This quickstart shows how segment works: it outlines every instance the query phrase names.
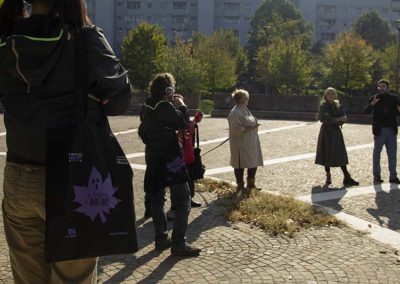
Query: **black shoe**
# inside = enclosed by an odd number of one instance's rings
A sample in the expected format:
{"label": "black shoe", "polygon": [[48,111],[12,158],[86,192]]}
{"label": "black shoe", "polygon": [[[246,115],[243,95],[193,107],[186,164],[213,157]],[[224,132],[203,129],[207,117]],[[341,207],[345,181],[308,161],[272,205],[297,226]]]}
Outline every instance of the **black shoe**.
{"label": "black shoe", "polygon": [[193,208],[197,208],[202,206],[203,205],[199,202],[198,202],[191,200],[191,207]]}
{"label": "black shoe", "polygon": [[147,209],[145,209],[144,218],[144,219],[148,219],[152,217],[151,212],[151,210]]}
{"label": "black shoe", "polygon": [[399,184],[400,184],[400,181],[398,177],[397,177],[393,179],[390,179],[389,181],[390,183]]}
{"label": "black shoe", "polygon": [[343,181],[343,185],[346,187],[354,186],[358,186],[359,184],[360,183],[356,181],[349,176],[350,177],[345,177]]}
{"label": "black shoe", "polygon": [[188,244],[182,244],[184,245],[176,246],[172,246],[171,249],[171,254],[174,256],[193,257],[196,257],[200,255],[201,249],[194,247]]}
{"label": "black shoe", "polygon": [[382,178],[380,176],[376,176],[375,178],[374,176],[374,184],[379,184],[384,182]]}
{"label": "black shoe", "polygon": [[174,220],[175,214],[175,210],[170,209],[166,214],[167,220],[170,221]]}
{"label": "black shoe", "polygon": [[155,244],[155,249],[159,251],[162,251],[167,249],[171,247],[171,241],[168,237],[167,239],[161,240],[156,241]]}

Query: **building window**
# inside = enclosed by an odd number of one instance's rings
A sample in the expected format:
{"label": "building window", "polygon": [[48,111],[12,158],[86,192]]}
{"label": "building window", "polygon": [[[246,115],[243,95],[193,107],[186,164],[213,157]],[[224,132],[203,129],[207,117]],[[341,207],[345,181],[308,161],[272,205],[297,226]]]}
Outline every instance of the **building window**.
{"label": "building window", "polygon": [[328,28],[331,28],[335,26],[336,24],[336,19],[321,19],[321,26]]}
{"label": "building window", "polygon": [[227,24],[239,24],[240,22],[240,18],[237,16],[225,16],[224,19],[224,23]]}
{"label": "building window", "polygon": [[166,16],[162,16],[161,18],[161,22],[164,23],[168,22],[167,21],[167,17]]}
{"label": "building window", "polygon": [[244,4],[244,9],[247,11],[251,11],[251,4]]}
{"label": "building window", "polygon": [[152,8],[152,2],[148,2],[147,4],[147,8]]}
{"label": "building window", "polygon": [[127,4],[127,9],[141,9],[141,1],[128,1],[126,2]]}
{"label": "building window", "polygon": [[167,7],[167,2],[163,1],[162,3],[161,1],[161,7],[162,9],[166,9]]}
{"label": "building window", "polygon": [[185,16],[173,16],[173,23],[180,24],[186,23],[187,21],[187,17]]}
{"label": "building window", "polygon": [[173,4],[173,9],[185,9],[187,8],[187,4],[189,4],[185,1],[174,1]]}
{"label": "building window", "polygon": [[227,10],[240,10],[240,3],[236,2],[224,2],[224,9]]}
{"label": "building window", "polygon": [[152,22],[153,18],[152,16],[147,16],[147,22]]}
{"label": "building window", "polygon": [[323,13],[335,13],[336,11],[336,6],[332,6],[326,5],[328,6],[321,6],[321,8],[320,8]]}

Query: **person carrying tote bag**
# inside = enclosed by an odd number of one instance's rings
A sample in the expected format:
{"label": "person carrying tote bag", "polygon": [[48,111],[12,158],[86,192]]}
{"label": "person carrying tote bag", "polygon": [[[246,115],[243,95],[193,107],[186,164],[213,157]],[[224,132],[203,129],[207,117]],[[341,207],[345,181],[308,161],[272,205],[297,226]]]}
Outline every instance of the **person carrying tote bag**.
{"label": "person carrying tote bag", "polygon": [[[77,167],[89,158],[93,158],[95,162],[89,173],[82,173],[85,179],[73,181],[74,190],[55,199],[60,202],[71,199],[69,212],[66,204],[58,207],[59,212],[66,211],[73,215],[81,214],[83,218],[77,225],[71,224],[63,232],[63,241],[71,240],[77,242],[81,235],[80,228],[91,222],[105,223],[113,218],[112,213],[121,205],[129,207],[128,203],[123,201],[130,193],[130,189],[124,186],[126,195],[121,194],[120,187],[114,183],[113,170],[104,171],[103,162],[106,158],[70,151],[67,157],[60,158],[46,156],[50,151],[46,140],[51,129],[72,128],[79,129],[79,119],[85,117],[91,122],[90,131],[82,131],[81,135],[87,135],[86,144],[102,152],[104,145],[113,143],[101,105],[102,104],[107,115],[119,115],[127,110],[131,96],[129,80],[126,72],[115,56],[101,30],[91,25],[87,17],[83,0],[31,0],[33,14],[25,15],[24,0],[5,0],[0,9],[0,90],[1,100],[5,110],[4,118],[7,132],[7,160],[4,172],[3,222],[11,261],[11,267],[15,283],[96,283],[97,258],[88,253],[86,258],[64,261],[57,261],[58,256],[47,251],[47,260],[44,255],[45,233],[52,234],[57,232],[46,229],[45,191],[46,179],[49,175],[49,162],[55,162],[52,171],[59,169],[60,180],[72,180],[70,175],[63,173],[66,158],[68,162]],[[76,52],[75,39],[78,31],[84,28],[88,51],[86,60],[88,93],[93,100],[87,103],[87,110],[83,111],[77,106],[86,102],[87,94],[83,94],[76,81],[76,68],[75,64]],[[93,141],[93,133],[108,133],[110,140],[99,143]],[[121,168],[126,161],[117,146],[112,154],[117,157],[117,162]],[[97,204],[105,210],[87,210],[87,201]],[[88,246],[89,250],[100,243],[94,243],[87,238],[79,242]],[[132,236],[130,251],[136,251],[136,239]],[[127,230],[119,229],[111,234],[123,236]],[[60,153],[67,150],[70,145],[60,144]],[[76,193],[83,188],[88,190],[84,194]],[[131,173],[124,167],[126,176],[131,177]],[[104,188],[111,189],[112,195],[107,191],[102,195]],[[134,224],[133,209],[129,217]],[[61,252],[61,242],[55,252]],[[82,257],[77,254],[67,259]]]}

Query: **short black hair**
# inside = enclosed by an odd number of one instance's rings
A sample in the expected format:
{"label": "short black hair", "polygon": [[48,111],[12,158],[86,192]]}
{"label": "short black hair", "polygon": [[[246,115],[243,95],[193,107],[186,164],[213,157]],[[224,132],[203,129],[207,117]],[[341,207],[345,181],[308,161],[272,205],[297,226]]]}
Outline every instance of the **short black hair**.
{"label": "short black hair", "polygon": [[384,79],[380,79],[377,83],[377,85],[382,84],[380,83],[385,83],[388,88],[389,86],[390,85],[388,80]]}

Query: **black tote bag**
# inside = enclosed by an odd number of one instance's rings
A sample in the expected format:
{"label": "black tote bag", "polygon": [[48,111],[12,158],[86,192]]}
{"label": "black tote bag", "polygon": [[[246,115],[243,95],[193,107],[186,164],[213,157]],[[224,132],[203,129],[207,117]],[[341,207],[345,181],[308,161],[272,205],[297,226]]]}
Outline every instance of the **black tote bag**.
{"label": "black tote bag", "polygon": [[[45,257],[46,261],[52,262],[116,254],[133,253],[138,250],[135,222],[133,187],[132,183],[133,173],[129,163],[117,140],[111,131],[105,111],[101,111],[97,121],[88,120],[87,87],[86,44],[84,30],[77,33],[76,44],[76,76],[82,91],[78,92],[77,101],[78,118],[76,123],[68,126],[48,129],[47,134],[46,196],[46,212]],[[98,109],[104,110],[99,104]]]}

